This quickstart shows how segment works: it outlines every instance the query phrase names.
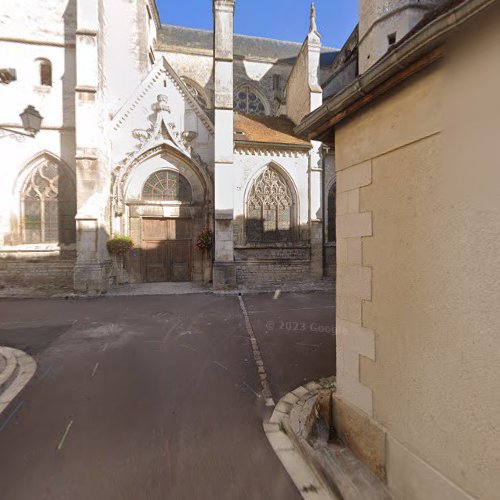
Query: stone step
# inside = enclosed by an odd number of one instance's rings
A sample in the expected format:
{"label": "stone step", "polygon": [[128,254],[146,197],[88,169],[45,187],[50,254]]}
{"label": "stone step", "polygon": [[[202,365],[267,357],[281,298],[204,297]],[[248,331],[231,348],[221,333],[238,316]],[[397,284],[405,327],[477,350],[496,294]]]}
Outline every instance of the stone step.
{"label": "stone step", "polygon": [[25,386],[33,376],[36,370],[36,363],[34,359],[22,351],[7,347],[0,347],[0,370],[0,415],[5,410],[10,403],[19,393]]}
{"label": "stone step", "polygon": [[6,390],[14,379],[18,370],[18,362],[13,349],[7,348],[0,348],[0,395]]}

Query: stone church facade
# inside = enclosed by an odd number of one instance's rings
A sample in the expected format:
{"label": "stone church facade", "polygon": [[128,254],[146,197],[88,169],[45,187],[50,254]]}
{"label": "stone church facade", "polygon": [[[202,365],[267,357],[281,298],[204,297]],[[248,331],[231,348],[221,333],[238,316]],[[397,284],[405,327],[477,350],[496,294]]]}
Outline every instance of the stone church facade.
{"label": "stone church facade", "polygon": [[[104,291],[117,277],[105,244],[116,234],[131,236],[136,246],[125,259],[129,282],[182,281],[211,283],[217,288],[294,279],[320,278],[334,273],[335,247],[333,154],[319,142],[303,140],[294,133],[294,127],[309,113],[322,104],[322,82],[329,76],[337,51],[322,48],[312,10],[310,28],[303,44],[233,35],[234,0],[213,1],[214,32],[161,24],[154,0],[32,0],[29,12],[16,6],[16,0],[4,0],[0,8],[0,68],[15,68],[16,80],[0,85],[0,127],[20,130],[19,113],[30,103],[43,115],[42,130],[32,139],[4,133],[0,140],[0,152],[4,166],[0,186],[0,279],[7,284],[69,284],[79,291]],[[206,229],[214,232],[214,249],[203,253],[193,248],[198,237]]]}

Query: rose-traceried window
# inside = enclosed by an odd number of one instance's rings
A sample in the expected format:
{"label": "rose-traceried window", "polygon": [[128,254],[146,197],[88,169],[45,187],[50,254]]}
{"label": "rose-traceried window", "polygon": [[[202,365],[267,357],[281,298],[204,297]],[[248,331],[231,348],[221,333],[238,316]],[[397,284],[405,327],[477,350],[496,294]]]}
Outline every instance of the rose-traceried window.
{"label": "rose-traceried window", "polygon": [[151,201],[178,201],[188,203],[192,202],[192,190],[190,185],[186,178],[177,172],[170,170],[162,170],[154,173],[148,178],[143,188],[142,196],[144,200]]}
{"label": "rose-traceried window", "polygon": [[246,225],[247,241],[252,242],[277,242],[290,241],[292,234],[292,226],[294,207],[292,192],[283,176],[271,167],[267,167],[253,184],[247,200],[247,221]]}
{"label": "rose-traceried window", "polygon": [[22,225],[23,241],[28,244],[49,243],[71,243],[75,241],[76,233],[74,216],[76,212],[76,195],[74,185],[67,170],[54,161],[46,160],[39,165],[29,176],[25,183],[21,196],[22,210]]}
{"label": "rose-traceried window", "polygon": [[234,110],[240,113],[255,115],[262,114],[262,115],[266,114],[266,108],[262,99],[250,85],[244,85],[235,92],[234,101]]}
{"label": "rose-traceried window", "polygon": [[200,106],[204,111],[208,111],[210,107],[208,98],[202,89],[194,82],[186,78],[182,78],[183,82],[190,93],[195,99]]}

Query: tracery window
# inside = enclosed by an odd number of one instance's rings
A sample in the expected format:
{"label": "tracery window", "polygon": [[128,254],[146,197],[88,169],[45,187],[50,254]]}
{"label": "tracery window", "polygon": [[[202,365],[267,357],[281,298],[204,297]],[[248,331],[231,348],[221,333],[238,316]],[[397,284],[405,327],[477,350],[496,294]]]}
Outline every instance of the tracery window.
{"label": "tracery window", "polygon": [[177,172],[170,170],[161,170],[152,174],[147,180],[143,188],[142,196],[144,200],[151,201],[180,201],[186,203],[192,202],[192,190],[190,185],[186,178]]}
{"label": "tracery window", "polygon": [[328,214],[327,218],[328,222],[328,229],[327,227],[328,235],[328,242],[336,242],[336,187],[335,182],[330,189],[328,195],[327,206]]}
{"label": "tracery window", "polygon": [[266,108],[264,103],[261,97],[257,95],[254,89],[249,85],[244,85],[237,90],[235,94],[234,101],[234,107],[235,111],[246,114],[266,114]]}
{"label": "tracery window", "polygon": [[73,183],[65,169],[55,161],[45,160],[31,173],[26,181],[21,195],[22,211],[22,225],[23,241],[28,244],[47,243],[74,243],[76,234],[74,217],[76,212],[76,195]]}
{"label": "tracery window", "polygon": [[267,167],[254,183],[247,199],[247,222],[246,226],[247,238],[248,242],[272,242],[289,241],[291,236],[294,206],[292,193],[286,181],[281,174],[271,167]]}
{"label": "tracery window", "polygon": [[191,95],[193,96],[203,110],[206,111],[210,108],[208,98],[199,86],[190,80],[186,78],[182,78],[183,81]]}
{"label": "tracery window", "polygon": [[52,65],[50,61],[46,59],[40,59],[39,62],[40,81],[40,85],[45,86],[52,86]]}

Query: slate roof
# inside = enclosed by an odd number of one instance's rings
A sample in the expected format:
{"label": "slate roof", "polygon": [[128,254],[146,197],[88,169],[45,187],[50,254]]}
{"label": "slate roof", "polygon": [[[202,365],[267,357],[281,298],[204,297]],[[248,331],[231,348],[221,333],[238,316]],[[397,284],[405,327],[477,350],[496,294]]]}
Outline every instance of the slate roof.
{"label": "slate roof", "polygon": [[235,133],[234,138],[236,142],[267,143],[310,147],[310,142],[296,135],[293,130],[295,125],[291,120],[285,117],[280,117],[257,115],[247,115],[236,113],[234,115],[234,129]]}
{"label": "slate roof", "polygon": [[[242,35],[234,35],[234,52],[236,56],[245,57],[252,57],[269,59],[293,64],[301,49],[302,43],[285,41]],[[208,30],[204,30],[171,25],[163,25],[158,33],[158,50],[175,50],[175,48],[181,48],[186,47],[190,49],[213,50],[213,32]],[[321,66],[328,66],[332,64],[338,52],[335,48],[323,47],[321,57]]]}

